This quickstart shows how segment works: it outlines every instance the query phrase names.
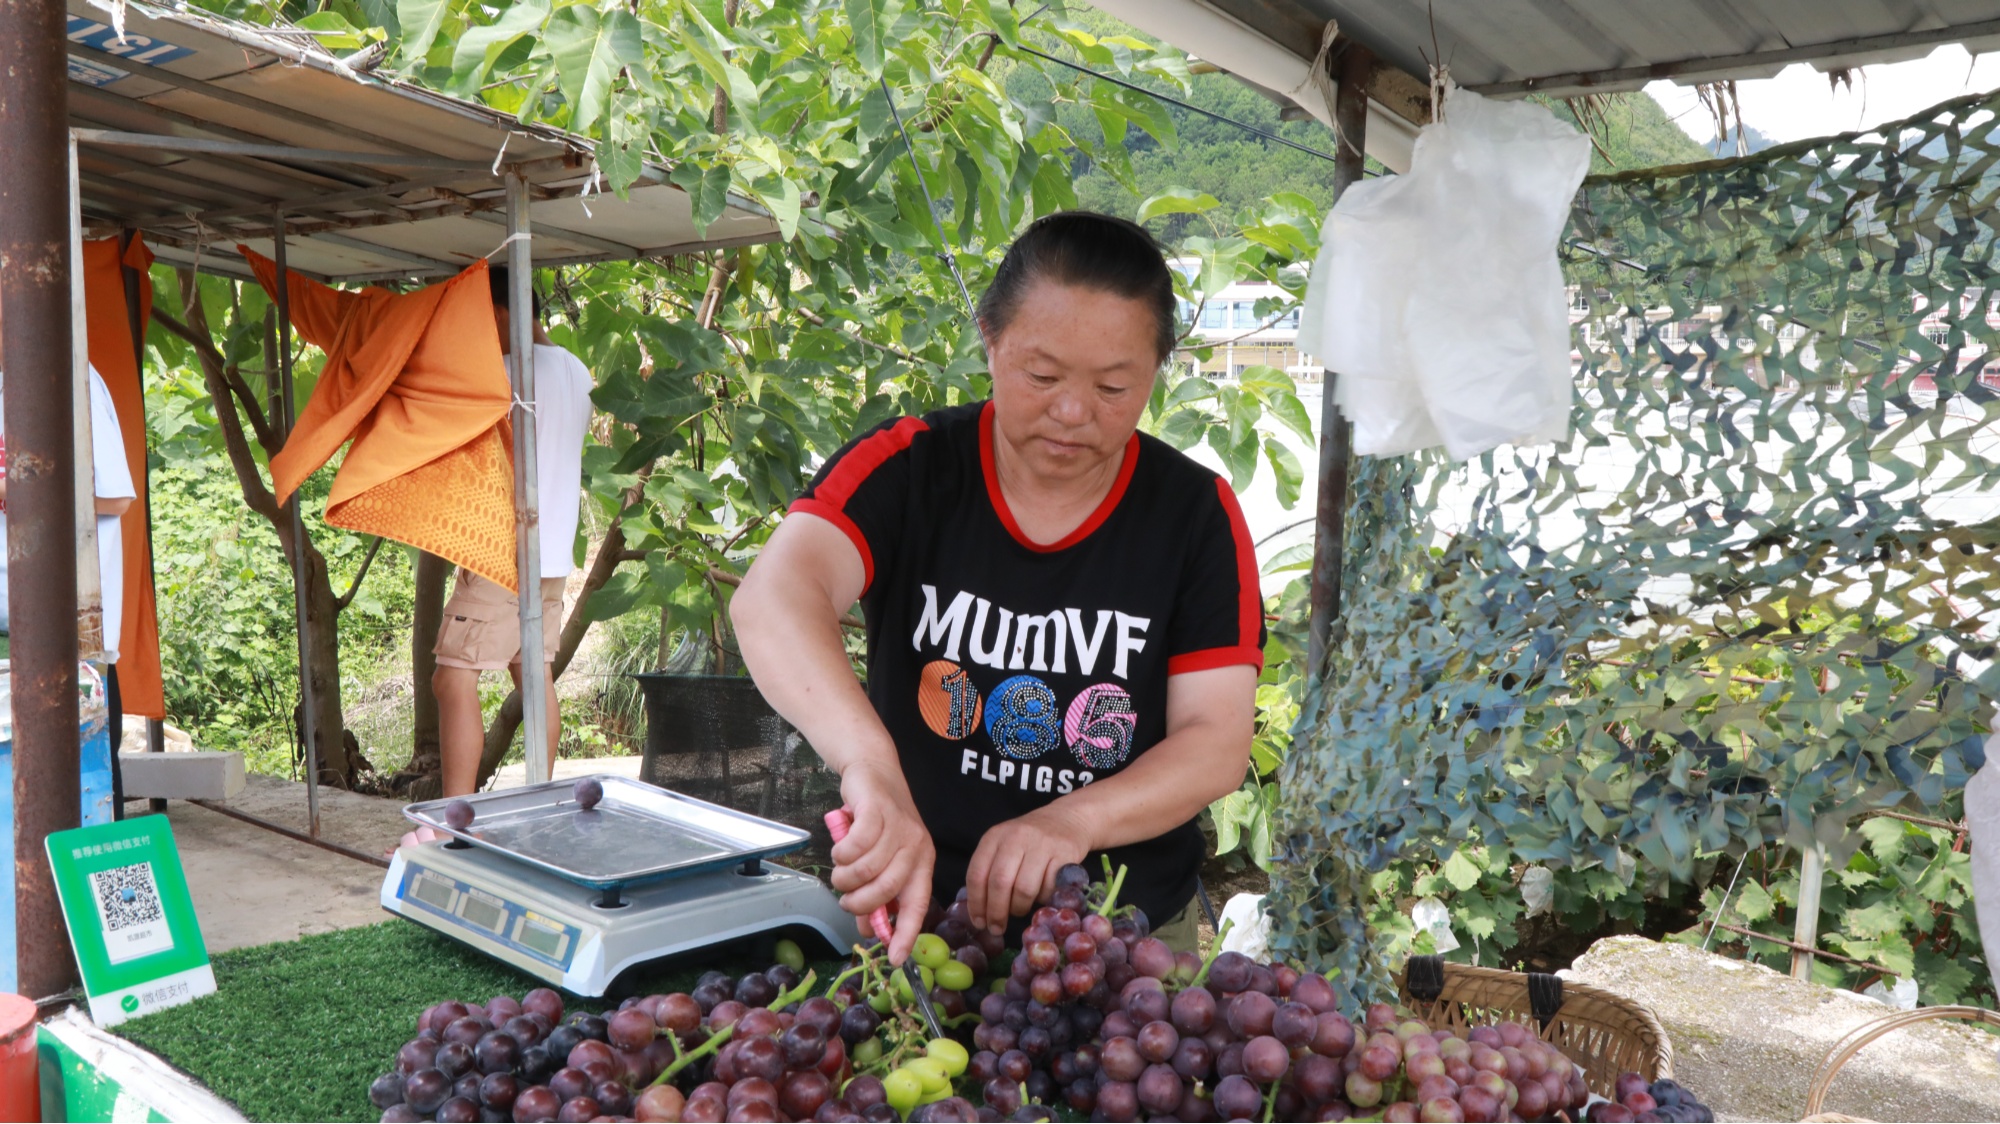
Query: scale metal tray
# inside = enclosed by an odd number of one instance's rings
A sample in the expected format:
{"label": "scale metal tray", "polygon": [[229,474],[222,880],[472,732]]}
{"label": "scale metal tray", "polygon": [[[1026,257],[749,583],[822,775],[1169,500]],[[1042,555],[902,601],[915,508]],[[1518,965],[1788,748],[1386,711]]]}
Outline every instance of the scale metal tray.
{"label": "scale metal tray", "polygon": [[443,820],[448,798],[409,804],[403,812],[413,822],[591,889],[606,890],[718,869],[749,860],[784,855],[805,847],[810,833],[618,775],[596,775],[604,791],[603,800],[588,813],[578,809],[573,793],[577,778],[463,797],[474,807],[475,818],[464,832],[452,828]]}

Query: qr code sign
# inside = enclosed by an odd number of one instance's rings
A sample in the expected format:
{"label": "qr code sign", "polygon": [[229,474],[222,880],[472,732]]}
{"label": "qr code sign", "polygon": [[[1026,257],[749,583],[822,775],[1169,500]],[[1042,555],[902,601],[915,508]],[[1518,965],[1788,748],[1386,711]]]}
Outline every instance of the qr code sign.
{"label": "qr code sign", "polygon": [[133,926],[158,921],[162,915],[150,863],[139,863],[96,872],[90,875],[107,931],[115,933]]}
{"label": "qr code sign", "polygon": [[102,928],[107,956],[114,963],[165,950],[172,947],[170,927],[166,925],[151,862],[143,862],[89,873]]}

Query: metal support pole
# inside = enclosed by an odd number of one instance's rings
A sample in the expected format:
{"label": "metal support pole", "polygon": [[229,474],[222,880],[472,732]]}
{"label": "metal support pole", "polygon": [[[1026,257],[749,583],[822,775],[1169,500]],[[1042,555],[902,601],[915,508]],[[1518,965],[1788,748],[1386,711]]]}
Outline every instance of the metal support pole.
{"label": "metal support pole", "polygon": [[1790,975],[1797,979],[1810,980],[1814,955],[1801,949],[1816,948],[1824,873],[1824,849],[1816,840],[1803,850],[1800,877],[1800,891],[1795,922],[1794,948]]}
{"label": "metal support pole", "polygon": [[[1338,374],[1327,370],[1323,375],[1314,560],[1310,591],[1309,677],[1322,676],[1333,622],[1341,614],[1344,532],[1351,450],[1352,428],[1336,405]],[[1367,101],[1366,89],[1375,64],[1370,50],[1349,40],[1334,58],[1338,88],[1335,110],[1337,140],[1333,195],[1335,201],[1363,175]]]}
{"label": "metal support pole", "polygon": [[11,373],[5,397],[4,428],[8,438],[7,498],[13,747],[17,990],[29,996],[56,995],[78,980],[44,847],[45,836],[80,824],[80,798],[74,516],[75,495],[73,426],[66,159],[67,79],[64,6],[57,0],[0,0],[0,56],[8,59],[6,80],[0,83],[0,149],[10,165],[0,180],[0,366]]}
{"label": "metal support pole", "polygon": [[[307,587],[308,570],[307,561],[308,542],[302,516],[299,493],[296,489],[287,504],[294,547],[291,561],[299,658],[301,721],[308,803],[308,834],[316,840],[321,832],[318,802],[319,762],[316,735],[316,701],[311,664],[311,632]],[[289,282],[284,212],[274,211],[273,232],[278,344],[278,366],[282,404],[276,428],[288,439],[297,414],[294,401],[289,312]]]}
{"label": "metal support pole", "polygon": [[538,469],[533,352],[535,325],[533,314],[528,182],[516,169],[506,175],[509,283],[509,366],[514,402],[512,415],[515,491],[523,740],[527,779],[530,785],[551,780],[553,747],[547,741],[547,666],[541,658],[543,626],[540,587]]}

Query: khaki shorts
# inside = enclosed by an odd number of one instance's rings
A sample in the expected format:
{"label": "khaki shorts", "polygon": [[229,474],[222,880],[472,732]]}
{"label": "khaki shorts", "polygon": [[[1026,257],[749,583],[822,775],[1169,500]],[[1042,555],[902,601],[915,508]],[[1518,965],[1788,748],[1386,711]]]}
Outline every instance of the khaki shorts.
{"label": "khaki shorts", "polygon": [[1198,897],[1191,900],[1178,915],[1151,930],[1151,935],[1159,939],[1175,952],[1200,952],[1199,937],[1200,905]]}
{"label": "khaki shorts", "polygon": [[[479,670],[504,669],[519,662],[520,636],[517,601],[513,592],[473,572],[460,569],[455,587],[443,610],[443,622],[432,650],[440,666]],[[552,663],[558,650],[561,629],[564,578],[542,578],[543,661]]]}

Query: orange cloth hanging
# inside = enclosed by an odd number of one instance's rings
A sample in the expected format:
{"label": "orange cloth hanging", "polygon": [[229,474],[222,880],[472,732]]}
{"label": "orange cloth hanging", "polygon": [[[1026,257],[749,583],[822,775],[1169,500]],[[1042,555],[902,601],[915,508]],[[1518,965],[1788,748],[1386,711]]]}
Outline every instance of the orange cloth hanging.
{"label": "orange cloth hanging", "polygon": [[[293,273],[288,274],[290,320],[301,338],[326,352],[324,367],[285,447],[270,462],[280,502],[351,440],[333,484],[325,515],[328,524],[403,542],[447,559],[509,588],[517,590],[510,411],[512,398],[492,304],[486,262],[479,261],[446,282],[401,294],[374,287],[355,292],[334,289]],[[267,292],[276,293],[276,263],[239,246]]]}
{"label": "orange cloth hanging", "polygon": [[131,315],[121,266],[128,265],[137,271],[139,328],[142,338],[150,319],[153,292],[148,271],[154,256],[137,235],[121,253],[118,237],[84,243],[84,267],[89,360],[103,378],[118,416],[122,441],[137,496],[120,520],[124,570],[122,622],[104,622],[107,633],[117,630],[120,657],[117,666],[124,714],[153,718],[165,718],[156,605],[149,537],[147,457],[144,398],[139,358],[135,353]]}

